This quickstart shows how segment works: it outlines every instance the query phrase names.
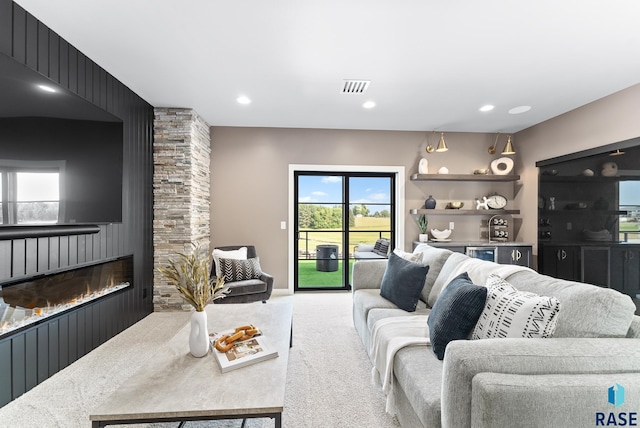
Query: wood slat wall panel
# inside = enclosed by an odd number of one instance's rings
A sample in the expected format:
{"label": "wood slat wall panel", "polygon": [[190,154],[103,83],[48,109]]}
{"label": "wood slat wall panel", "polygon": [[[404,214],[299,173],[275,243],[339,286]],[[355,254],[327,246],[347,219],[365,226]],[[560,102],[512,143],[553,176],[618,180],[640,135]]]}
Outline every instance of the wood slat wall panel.
{"label": "wood slat wall panel", "polygon": [[[9,0],[0,0],[0,52],[5,54],[58,82],[65,87],[122,119],[124,132],[123,195],[123,222],[117,224],[101,226],[99,233],[92,235],[58,236],[0,241],[0,281],[22,276],[28,273],[45,273],[49,270],[76,265],[83,262],[130,254],[134,255],[134,276],[132,290],[108,297],[69,314],[57,318],[0,341],[0,407],[33,386],[34,378],[38,384],[154,310],[152,303],[153,248],[152,235],[153,108],[107,72],[16,4]],[[36,367],[35,374],[26,375],[26,365]],[[27,360],[25,345],[32,352],[35,346],[36,353]]]}

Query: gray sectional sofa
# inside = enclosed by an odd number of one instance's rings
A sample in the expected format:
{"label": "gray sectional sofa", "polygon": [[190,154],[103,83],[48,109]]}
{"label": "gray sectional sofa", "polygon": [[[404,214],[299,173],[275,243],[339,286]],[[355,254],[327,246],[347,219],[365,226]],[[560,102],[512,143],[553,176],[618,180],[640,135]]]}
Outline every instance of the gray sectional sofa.
{"label": "gray sectional sofa", "polygon": [[[380,295],[380,289],[388,260],[357,261],[353,266],[352,276],[354,325],[372,361],[371,338],[377,321],[391,317],[428,315],[445,287],[462,272],[467,272],[474,284],[484,285],[490,274],[497,274],[519,290],[557,298],[561,305],[553,338],[496,338],[476,340],[454,340],[447,345],[444,360],[438,360],[429,345],[411,345],[398,349],[392,362],[393,402],[389,407],[404,427],[568,427],[611,426],[611,418],[635,419],[637,424],[640,407],[640,317],[634,315],[635,306],[629,297],[610,289],[557,279],[539,274],[528,268],[496,264],[420,243],[413,254],[429,267],[416,310],[408,313]],[[618,406],[609,403],[611,394],[618,394]],[[624,403],[620,404],[620,387],[625,390]]]}

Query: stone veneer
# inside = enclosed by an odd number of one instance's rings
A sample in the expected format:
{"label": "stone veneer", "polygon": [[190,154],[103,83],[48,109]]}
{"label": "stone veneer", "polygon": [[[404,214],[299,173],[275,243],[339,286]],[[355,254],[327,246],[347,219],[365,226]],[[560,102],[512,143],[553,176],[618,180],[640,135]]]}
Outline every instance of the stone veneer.
{"label": "stone veneer", "polygon": [[210,162],[211,144],[209,126],[194,110],[178,108],[155,108],[153,157],[154,161],[154,209],[153,234],[154,256],[154,281],[153,302],[155,311],[174,310],[190,310],[191,306],[185,303],[173,285],[168,284],[166,280],[158,273],[157,268],[165,264],[177,252],[191,251],[191,243],[200,244],[208,248],[210,239]]}

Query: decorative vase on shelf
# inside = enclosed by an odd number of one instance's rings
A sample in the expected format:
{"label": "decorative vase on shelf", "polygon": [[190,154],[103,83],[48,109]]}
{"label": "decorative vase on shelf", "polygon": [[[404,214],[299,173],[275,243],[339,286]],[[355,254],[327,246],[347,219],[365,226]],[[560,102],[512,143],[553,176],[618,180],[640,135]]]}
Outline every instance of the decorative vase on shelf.
{"label": "decorative vase on shelf", "polygon": [[420,233],[419,236],[419,242],[428,242],[429,238],[429,237],[428,233]]}
{"label": "decorative vase on shelf", "polygon": [[422,158],[419,163],[419,165],[418,170],[419,174],[428,174],[428,161],[426,158]]}
{"label": "decorative vase on shelf", "polygon": [[436,205],[436,200],[431,196],[433,195],[429,195],[429,196],[425,201],[425,208],[428,209],[435,209]]}
{"label": "decorative vase on shelf", "polygon": [[191,317],[191,329],[189,339],[189,345],[190,353],[195,357],[199,358],[205,356],[209,350],[209,341],[207,323],[207,315],[205,311],[194,311]]}

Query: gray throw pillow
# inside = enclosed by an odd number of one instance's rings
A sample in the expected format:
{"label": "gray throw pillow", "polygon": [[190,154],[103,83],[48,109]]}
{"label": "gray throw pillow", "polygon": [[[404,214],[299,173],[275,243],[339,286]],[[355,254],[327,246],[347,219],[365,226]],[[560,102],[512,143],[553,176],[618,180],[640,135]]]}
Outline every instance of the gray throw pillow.
{"label": "gray throw pillow", "polygon": [[450,341],[466,339],[474,328],[484,308],[487,295],[487,288],[473,284],[466,271],[453,279],[443,290],[432,308],[427,321],[429,328],[431,347],[438,359],[443,360],[446,347]]}
{"label": "gray throw pillow", "polygon": [[392,302],[402,309],[409,312],[414,312],[416,308],[429,268],[429,266],[413,262],[406,260],[392,252],[389,257],[385,272],[382,280],[380,292],[381,296]]}
{"label": "gray throw pillow", "polygon": [[233,259],[227,259],[223,258],[219,259],[221,274],[225,278],[225,282],[230,282],[260,278],[262,273],[258,257],[243,260]]}

